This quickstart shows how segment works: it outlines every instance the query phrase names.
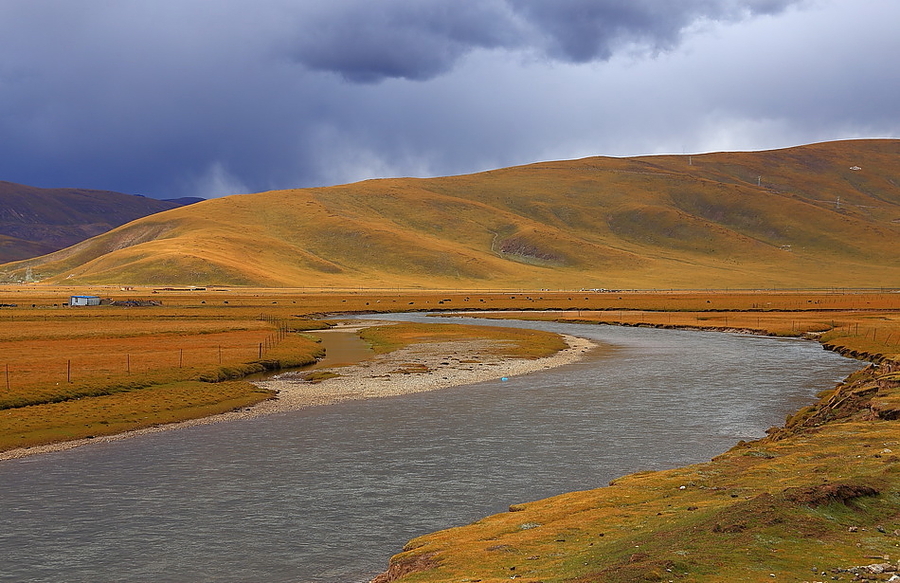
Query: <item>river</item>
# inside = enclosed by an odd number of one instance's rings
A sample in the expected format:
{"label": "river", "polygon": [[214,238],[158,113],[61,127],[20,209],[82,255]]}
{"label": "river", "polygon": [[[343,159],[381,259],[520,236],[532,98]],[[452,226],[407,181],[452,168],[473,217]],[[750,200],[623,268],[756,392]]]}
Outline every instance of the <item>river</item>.
{"label": "river", "polygon": [[400,397],[338,404],[237,422],[198,426],[0,463],[0,582],[238,582],[359,583],[379,572],[410,538],[503,511],[510,505],[569,491],[603,486],[615,477],[635,471],[668,468],[707,460],[742,439],[753,439],[862,365],[824,350],[815,342],[716,333],[547,323],[517,323],[596,339],[605,348],[576,364],[519,377]]}

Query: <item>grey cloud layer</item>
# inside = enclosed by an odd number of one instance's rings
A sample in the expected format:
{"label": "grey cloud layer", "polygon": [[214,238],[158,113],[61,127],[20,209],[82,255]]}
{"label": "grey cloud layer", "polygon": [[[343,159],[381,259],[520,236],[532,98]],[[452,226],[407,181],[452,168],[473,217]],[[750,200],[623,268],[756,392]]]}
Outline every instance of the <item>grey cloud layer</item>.
{"label": "grey cloud layer", "polygon": [[156,0],[34,0],[0,3],[0,179],[42,186],[101,188],[164,197],[223,194],[334,183],[379,176],[454,174],[551,158],[727,148],[773,147],[815,140],[900,133],[900,72],[893,61],[900,48],[894,26],[900,19],[900,3],[891,0]]}
{"label": "grey cloud layer", "polygon": [[292,57],[310,69],[334,72],[354,82],[373,82],[388,78],[427,80],[450,70],[460,57],[475,49],[529,50],[555,59],[580,63],[596,60],[608,60],[618,48],[627,47],[654,52],[674,48],[685,30],[698,20],[737,20],[761,14],[776,14],[798,0],[606,0],[496,0],[483,2],[388,0],[378,2],[346,0],[326,3],[297,13],[297,38]]}

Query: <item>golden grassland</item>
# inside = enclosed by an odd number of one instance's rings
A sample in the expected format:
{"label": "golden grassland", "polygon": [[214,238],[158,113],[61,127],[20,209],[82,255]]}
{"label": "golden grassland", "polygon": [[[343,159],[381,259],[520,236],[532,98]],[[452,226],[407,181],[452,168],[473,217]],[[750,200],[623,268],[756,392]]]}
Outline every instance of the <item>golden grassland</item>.
{"label": "golden grassland", "polygon": [[873,286],[900,277],[900,188],[896,171],[900,157],[900,140],[856,140],[817,144],[775,151],[625,158],[594,158],[540,163],[464,176],[372,180],[333,187],[276,191],[219,198],[146,217],[47,256],[0,265],[0,281],[93,284],[280,286],[376,286],[388,280],[404,287],[561,288],[747,287],[751,286],[804,287],[831,285]]}
{"label": "golden grassland", "polygon": [[89,322],[69,321],[73,335],[51,326],[48,334],[41,331],[45,321],[31,309],[0,322],[0,416],[0,450],[117,433],[123,431],[206,416],[248,406],[273,395],[239,379],[256,372],[313,363],[321,352],[315,340],[253,319],[185,322],[170,312],[163,322],[121,314],[98,313]]}
{"label": "golden grassland", "polygon": [[[91,387],[106,387],[96,395],[0,410],[0,448],[110,433],[242,407],[269,396],[243,381],[204,382],[199,379],[237,378],[269,359],[297,360],[315,357],[317,344],[294,331],[326,325],[322,320],[335,312],[434,310],[471,310],[482,316],[742,331],[813,338],[842,353],[877,362],[836,388],[823,390],[820,403],[801,409],[763,440],[740,444],[710,462],[663,472],[641,473],[616,479],[613,486],[514,505],[509,512],[411,541],[380,580],[410,582],[478,581],[494,583],[514,577],[530,583],[616,581],[769,581],[821,581],[852,576],[832,569],[896,560],[900,553],[900,368],[900,294],[887,290],[734,291],[475,291],[239,289],[174,290],[31,287],[0,288],[0,303],[18,303],[18,308],[0,308],[0,368],[14,355],[8,391],[0,375],[0,398],[8,400],[38,393],[46,397]],[[537,357],[559,349],[552,336],[529,337],[530,332],[489,331],[476,327],[401,324],[368,330],[368,340],[381,352],[410,343],[481,337],[506,340],[508,354]],[[74,293],[161,301],[163,306],[66,308],[61,306]],[[67,361],[72,360],[72,383],[65,381]],[[132,373],[122,371],[130,354],[134,357]]]}
{"label": "golden grassland", "polygon": [[[0,451],[86,437],[108,435],[134,429],[200,417],[248,406],[274,396],[241,379],[250,374],[310,364],[323,355],[316,341],[300,332],[328,326],[311,315],[344,310],[363,311],[382,301],[394,311],[416,305],[439,305],[441,299],[393,295],[374,298],[358,294],[314,294],[265,290],[247,290],[223,292],[54,288],[0,288],[0,303],[14,306],[0,309]],[[475,338],[499,342],[504,356],[530,358],[549,355],[566,346],[557,335],[533,331],[444,325],[426,326],[410,324],[370,329],[367,339],[383,353],[412,342],[433,342]],[[118,306],[66,307],[70,294],[98,294],[110,299],[152,299],[161,306],[125,307]]]}
{"label": "golden grassland", "polygon": [[[736,331],[764,335],[794,337],[798,336],[814,338],[831,348],[852,356],[854,352],[861,356],[873,355],[894,360],[900,359],[900,311],[872,308],[860,310],[823,310],[787,311],[782,309],[767,311],[721,310],[712,312],[696,311],[673,312],[638,310],[577,310],[576,314],[544,313],[508,313],[480,316],[499,319],[509,318],[565,322],[686,329],[691,328],[719,331]],[[885,302],[900,301],[900,297],[886,297]]]}

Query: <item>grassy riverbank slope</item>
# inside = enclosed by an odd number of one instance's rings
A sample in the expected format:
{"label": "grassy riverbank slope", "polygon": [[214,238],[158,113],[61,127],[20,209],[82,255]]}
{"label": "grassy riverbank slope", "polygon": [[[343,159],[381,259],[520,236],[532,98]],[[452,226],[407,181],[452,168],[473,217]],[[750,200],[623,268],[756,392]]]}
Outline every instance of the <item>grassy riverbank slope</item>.
{"label": "grassy riverbank slope", "polygon": [[820,402],[789,417],[786,426],[762,440],[740,444],[710,462],[667,471],[632,474],[613,481],[608,487],[510,506],[510,512],[489,517],[470,525],[414,539],[391,562],[391,569],[375,581],[497,583],[513,579],[535,583],[669,581],[713,582],[764,581],[887,580],[896,569],[900,546],[900,380],[900,367],[883,363],[853,375],[846,384],[823,392]]}
{"label": "grassy riverbank slope", "polygon": [[[421,537],[410,542],[375,582],[431,583],[457,581],[496,583],[513,579],[535,583],[670,581],[714,582],[763,581],[888,580],[900,567],[900,326],[896,300],[884,298],[894,309],[872,297],[860,297],[863,310],[820,310],[825,297],[802,299],[811,308],[801,311],[720,309],[714,312],[673,312],[626,309],[582,312],[574,315],[540,313],[489,316],[640,326],[692,328],[815,337],[829,349],[874,362],[836,387],[822,390],[819,401],[789,416],[784,427],[770,429],[765,439],[738,445],[707,463],[667,471],[638,473],[614,480],[608,487],[510,506],[510,512],[485,518],[474,524]],[[669,299],[690,303],[725,298],[680,297]],[[641,304],[645,307],[667,301],[659,295]],[[761,304],[784,303],[779,301],[763,297]]]}
{"label": "grassy riverbank slope", "polygon": [[900,176],[900,140],[859,140],[817,144],[775,151],[622,158],[593,157],[580,160],[546,162],[464,176],[373,180],[333,187],[286,190],[219,198],[143,218],[69,248],[42,257],[0,266],[0,281],[21,282],[27,278],[57,284],[315,286],[391,286],[458,289],[543,288],[717,288],[847,286],[880,286],[886,281],[900,281]]}

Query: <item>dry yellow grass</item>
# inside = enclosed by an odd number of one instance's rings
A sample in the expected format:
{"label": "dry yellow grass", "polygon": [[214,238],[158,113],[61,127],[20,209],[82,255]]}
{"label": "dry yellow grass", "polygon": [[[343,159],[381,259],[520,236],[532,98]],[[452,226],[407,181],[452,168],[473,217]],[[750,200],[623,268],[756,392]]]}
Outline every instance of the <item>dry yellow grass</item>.
{"label": "dry yellow grass", "polygon": [[698,157],[664,156],[622,159],[601,158],[543,163],[466,176],[425,179],[376,180],[335,187],[278,191],[222,198],[150,216],[83,243],[39,259],[5,265],[0,274],[9,281],[22,281],[30,267],[35,278],[59,284],[80,283],[300,286],[391,286],[437,288],[637,288],[881,286],[900,280],[900,262],[895,251],[900,241],[900,188],[896,184],[900,140],[859,140],[812,145],[773,152],[707,154]]}
{"label": "dry yellow grass", "polygon": [[252,405],[272,395],[246,382],[226,382],[214,384],[194,381],[177,381],[150,385],[138,390],[67,401],[0,410],[0,451],[22,447],[28,447],[63,441],[118,434],[126,431],[208,416]]}
{"label": "dry yellow grass", "polygon": [[99,435],[209,415],[247,406],[272,396],[247,382],[200,382],[233,380],[272,367],[312,363],[320,349],[313,340],[289,331],[322,325],[299,321],[289,329],[284,321],[257,309],[230,309],[220,305],[200,310],[191,306],[125,308],[119,307],[61,308],[58,289],[50,299],[34,293],[21,308],[5,308],[0,314],[0,450]]}
{"label": "dry yellow grass", "polygon": [[[320,348],[307,337],[292,332],[322,327],[324,323],[306,317],[314,313],[364,309],[379,304],[402,310],[416,304],[437,305],[443,300],[393,294],[375,297],[353,294],[309,294],[280,290],[198,291],[89,289],[31,287],[0,289],[0,303],[18,305],[0,310],[0,450],[117,432],[208,415],[253,404],[272,395],[244,382],[224,382],[274,366],[292,366],[312,362]],[[565,347],[557,336],[539,332],[439,325],[433,326],[395,326],[381,332],[380,340],[398,345],[413,341],[483,338],[507,340],[503,354],[530,357],[547,355]],[[80,308],[62,307],[71,294],[97,294],[114,299],[152,299],[164,305],[149,307],[100,306]]]}

